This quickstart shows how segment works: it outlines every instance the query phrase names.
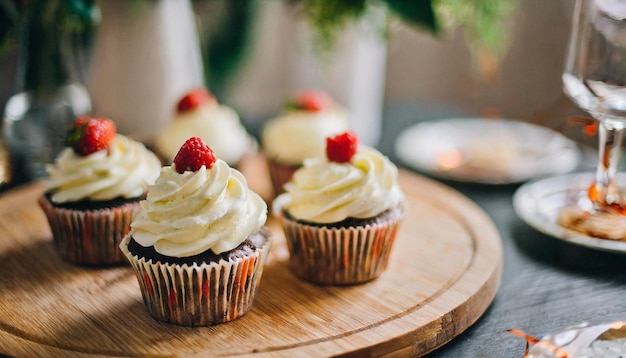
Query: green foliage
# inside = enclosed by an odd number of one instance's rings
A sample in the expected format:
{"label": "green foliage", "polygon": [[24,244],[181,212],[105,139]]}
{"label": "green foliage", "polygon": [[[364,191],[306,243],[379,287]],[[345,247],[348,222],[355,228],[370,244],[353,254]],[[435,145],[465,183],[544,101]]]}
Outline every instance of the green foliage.
{"label": "green foliage", "polygon": [[20,19],[20,12],[16,2],[12,0],[0,0],[0,52],[3,52],[16,37],[17,39]]}
{"label": "green foliage", "polygon": [[[416,28],[436,34],[447,28],[459,25],[466,26],[471,49],[487,50],[499,58],[507,47],[503,24],[519,0],[284,0],[297,7],[302,15],[316,31],[316,47],[327,52],[333,48],[336,36],[346,26],[367,17],[369,7],[387,8],[389,17],[398,18]],[[207,83],[217,95],[224,91],[227,83],[243,61],[249,48],[248,44],[258,7],[262,2],[258,0],[191,0],[221,3],[224,11],[211,35],[201,34],[203,56]],[[27,24],[28,11],[34,8],[44,9],[51,3],[59,3],[54,20],[59,26],[52,31],[71,33],[78,46],[89,46],[96,26],[101,19],[95,0],[0,0],[0,52],[25,33],[24,28]],[[148,3],[155,0],[133,0],[139,3]],[[46,38],[46,31],[41,32],[42,39]],[[384,33],[384,23],[379,31]],[[38,20],[45,19],[42,13]]]}
{"label": "green foliage", "polygon": [[466,27],[470,49],[477,59],[479,53],[488,53],[494,58],[500,58],[504,53],[507,43],[505,27],[505,22],[519,0],[290,0],[291,3],[300,6],[301,14],[312,26],[316,33],[316,47],[326,52],[332,49],[335,44],[335,36],[347,25],[363,18],[369,7],[375,6],[387,8],[390,18],[397,18],[419,30],[424,30],[434,34],[438,34],[445,30],[461,25]]}
{"label": "green foliage", "polygon": [[100,14],[94,0],[66,0],[65,2],[68,9],[71,14],[73,14],[77,21],[85,26],[99,22],[100,18]]}
{"label": "green foliage", "polygon": [[317,30],[317,34],[318,45],[327,50],[331,48],[334,44],[336,34],[351,22],[355,21],[361,17],[367,9],[367,4],[366,0],[302,0],[301,4],[303,12],[313,28]]}
{"label": "green foliage", "polygon": [[219,22],[216,27],[217,31],[213,31],[211,35],[202,40],[202,54],[206,78],[205,81],[212,91],[219,99],[225,91],[230,79],[243,62],[249,48],[248,43],[258,4],[258,0],[227,0],[222,2],[224,6],[223,12],[218,20]]}
{"label": "green foliage", "polygon": [[335,44],[336,36],[340,31],[348,25],[364,18],[369,7],[382,7],[388,9],[390,14],[399,18],[419,28],[434,32],[438,31],[438,24],[432,4],[433,0],[410,1],[406,0],[290,0],[291,3],[299,6],[302,14],[316,32],[316,47],[324,51],[330,51]]}
{"label": "green foliage", "polygon": [[514,9],[518,0],[436,0],[435,5],[441,21],[449,28],[458,25],[462,25],[466,27],[470,49],[474,51],[486,50],[498,57],[502,56],[507,46],[505,23],[511,13]]}
{"label": "green foliage", "polygon": [[403,20],[422,29],[425,29],[434,33],[438,32],[439,26],[433,6],[433,1],[430,0],[426,1],[386,0],[385,2],[390,12],[397,16]]}
{"label": "green foliage", "polygon": [[92,43],[91,35],[96,24],[99,20],[99,12],[93,0],[0,0],[0,50],[6,50],[10,47],[15,48],[14,44],[20,43],[21,49],[21,61],[24,61],[25,75],[22,83],[17,84],[19,88],[30,90],[34,89],[43,90],[63,84],[68,79],[69,71],[66,65],[67,59],[80,62],[84,56],[83,50],[85,46]]}
{"label": "green foliage", "polygon": [[[0,53],[13,43],[19,41],[26,32],[26,27],[34,26],[40,28],[45,27],[49,30],[72,34],[80,38],[89,36],[100,19],[100,12],[94,0],[0,0]],[[52,34],[45,34],[51,37]]]}

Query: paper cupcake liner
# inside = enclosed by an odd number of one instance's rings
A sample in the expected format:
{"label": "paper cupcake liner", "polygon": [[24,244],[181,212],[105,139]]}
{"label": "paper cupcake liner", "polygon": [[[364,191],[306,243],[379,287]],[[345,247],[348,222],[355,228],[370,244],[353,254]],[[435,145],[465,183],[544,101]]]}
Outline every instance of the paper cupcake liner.
{"label": "paper cupcake liner", "polygon": [[400,222],[401,216],[384,222],[358,227],[351,227],[331,228],[324,226],[313,226],[284,217],[282,221],[290,257],[290,266],[296,275],[306,280],[323,284],[342,285],[362,283],[376,278],[382,274],[387,266]]}
{"label": "paper cupcake liner", "polygon": [[299,166],[295,166],[283,165],[278,163],[272,159],[268,158],[267,163],[270,177],[275,197],[285,191],[284,190],[283,186],[291,179],[295,171],[297,170]]}
{"label": "paper cupcake liner", "polygon": [[131,237],[126,237],[120,246],[121,250],[130,262],[135,271],[141,291],[144,303],[152,316],[159,321],[186,326],[206,326],[227,322],[242,316],[250,310],[260,283],[264,265],[271,242],[269,238],[265,245],[249,256],[233,260],[189,265],[180,265],[151,261],[133,254],[127,249]]}
{"label": "paper cupcake liner", "polygon": [[80,265],[99,266],[122,264],[126,262],[124,255],[119,251],[119,246],[125,235],[129,232],[131,220],[140,207],[139,202],[128,203],[115,207],[91,210],[76,210],[56,207],[50,203],[46,197],[40,197],[39,203],[47,217],[51,230],[56,250],[64,260]]}

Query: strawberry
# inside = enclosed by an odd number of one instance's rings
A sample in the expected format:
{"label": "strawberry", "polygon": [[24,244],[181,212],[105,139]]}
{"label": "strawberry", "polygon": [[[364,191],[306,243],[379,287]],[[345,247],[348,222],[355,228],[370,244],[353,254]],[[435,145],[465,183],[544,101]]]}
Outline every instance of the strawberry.
{"label": "strawberry", "polygon": [[358,142],[357,136],[349,131],[334,137],[328,137],[326,140],[326,155],[329,161],[340,163],[346,163],[351,161],[357,150]]}
{"label": "strawberry", "polygon": [[177,105],[177,111],[180,113],[187,111],[192,110],[206,103],[217,103],[216,99],[206,88],[202,87],[190,91],[183,96],[180,100]]}
{"label": "strawberry", "polygon": [[87,116],[83,116],[76,119],[68,131],[66,141],[66,145],[73,148],[74,152],[79,155],[85,156],[101,150],[107,150],[112,142],[116,134],[116,128],[115,124],[112,120],[104,118],[96,118]]}
{"label": "strawberry", "polygon": [[313,112],[318,112],[323,110],[331,106],[333,102],[332,98],[324,92],[320,91],[315,91],[311,90],[309,91],[303,91],[298,94],[295,99],[287,104],[287,107],[299,110],[303,110]]}
{"label": "strawberry", "polygon": [[198,137],[191,137],[183,144],[173,160],[177,172],[181,174],[186,171],[192,171],[194,172],[198,170],[204,165],[208,169],[210,169],[216,161],[216,157],[212,149],[206,145],[202,139]]}

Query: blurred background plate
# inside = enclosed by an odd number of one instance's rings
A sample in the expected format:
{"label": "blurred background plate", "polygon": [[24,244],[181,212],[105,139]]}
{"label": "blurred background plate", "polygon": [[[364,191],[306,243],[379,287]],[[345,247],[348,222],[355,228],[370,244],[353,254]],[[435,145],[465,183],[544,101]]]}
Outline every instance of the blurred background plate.
{"label": "blurred background plate", "polygon": [[[574,173],[542,179],[524,184],[518,188],[513,197],[513,206],[518,216],[533,228],[545,234],[573,244],[593,249],[618,253],[626,253],[626,241],[613,240],[596,238],[581,233],[566,229],[557,223],[558,214],[566,205],[575,205],[578,199],[587,195],[587,188],[594,182],[595,174],[591,173]],[[622,187],[626,186],[626,174],[620,172],[617,177],[618,186]]]}
{"label": "blurred background plate", "polygon": [[440,120],[421,122],[405,130],[399,137],[396,143],[396,154],[402,163],[417,170],[436,177],[458,181],[491,184],[505,184],[522,182],[532,179],[569,172],[577,167],[580,157],[580,151],[576,143],[552,129],[524,122],[502,119],[470,118],[451,118]]}

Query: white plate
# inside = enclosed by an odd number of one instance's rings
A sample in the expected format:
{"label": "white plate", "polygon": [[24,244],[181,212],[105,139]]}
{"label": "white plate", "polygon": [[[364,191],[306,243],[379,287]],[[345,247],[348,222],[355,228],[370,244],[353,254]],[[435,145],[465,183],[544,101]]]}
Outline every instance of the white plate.
{"label": "white plate", "polygon": [[554,130],[524,122],[501,119],[467,118],[453,118],[441,120],[422,122],[406,129],[399,137],[396,143],[396,153],[401,162],[418,170],[443,179],[490,184],[501,184],[516,183],[551,175],[567,173],[577,167],[580,156],[580,151],[574,142]]}
{"label": "white plate", "polygon": [[[579,198],[586,196],[588,187],[594,180],[594,173],[573,173],[565,175],[543,179],[522,185],[515,193],[513,197],[513,206],[519,217],[532,227],[539,231],[556,238],[578,245],[600,250],[613,252],[626,253],[626,242],[596,238],[563,228],[557,222],[558,213],[567,205],[574,205]],[[618,186],[626,186],[626,175],[620,173],[617,178]]]}

